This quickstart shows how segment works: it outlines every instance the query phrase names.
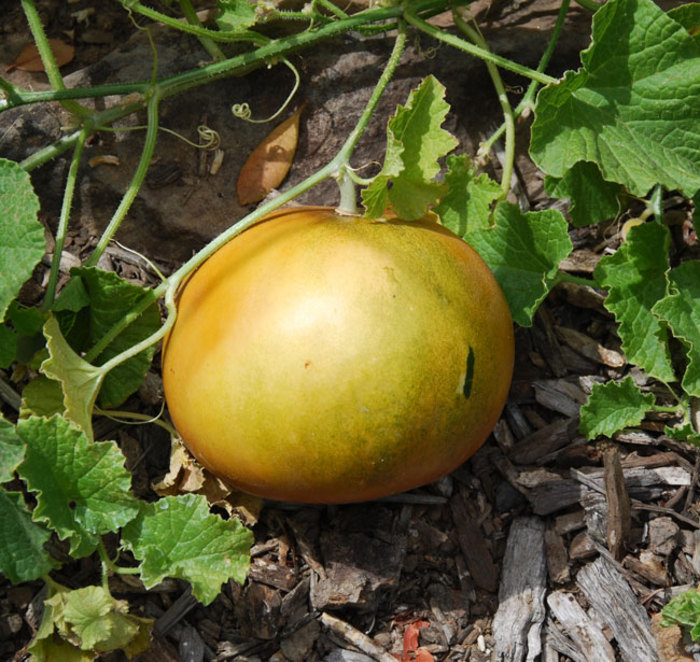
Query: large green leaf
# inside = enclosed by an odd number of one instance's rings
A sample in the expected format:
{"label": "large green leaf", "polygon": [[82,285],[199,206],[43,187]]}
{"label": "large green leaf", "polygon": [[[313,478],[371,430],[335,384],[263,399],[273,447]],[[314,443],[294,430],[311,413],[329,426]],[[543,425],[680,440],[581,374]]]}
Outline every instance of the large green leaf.
{"label": "large green leaf", "polygon": [[50,532],[41,524],[32,521],[32,517],[24,502],[23,494],[15,492],[10,492],[0,489],[0,572],[15,584],[36,579],[49,572],[56,564],[45,550],[44,545],[50,537]]}
{"label": "large green leaf", "polygon": [[[84,321],[87,333],[85,350],[97,343],[117,324],[129,316],[137,305],[150,298],[151,303],[142,314],[134,318],[131,322],[92,362],[96,365],[100,365],[146,338],[158,329],[161,322],[157,302],[153,300],[151,291],[125,281],[115,273],[89,267],[72,270],[73,277],[81,280],[90,301]],[[99,400],[102,406],[107,408],[119,406],[130,395],[137,390],[150,366],[155,349],[154,345],[116,367],[105,375],[99,394]]]}
{"label": "large green leaf", "polygon": [[683,26],[668,16],[651,0],[610,0],[594,15],[591,46],[581,54],[582,69],[567,73],[563,80],[542,90],[538,97],[530,150],[534,161],[549,175],[561,178],[578,161],[588,161],[598,164],[605,181],[622,183],[634,194],[645,195],[657,182],[670,190],[679,189],[691,198],[700,186],[700,47]]}
{"label": "large green leaf", "polygon": [[685,346],[688,362],[682,382],[683,389],[692,396],[700,397],[700,262],[694,260],[683,263],[670,272],[670,278],[672,286],[672,293],[657,303],[652,309],[653,313],[659,316],[668,323],[675,337],[681,340]]}
{"label": "large green leaf", "polygon": [[28,280],[34,269],[45,253],[45,244],[44,229],[37,219],[39,201],[33,190],[28,173],[23,170],[15,162],[0,158],[0,322],[4,318],[5,312],[10,303],[18,294],[23,283]]}
{"label": "large green leaf", "polygon": [[14,472],[24,457],[25,451],[25,444],[16,433],[15,426],[0,415],[0,483],[11,481],[13,477]]}
{"label": "large green leaf", "polygon": [[200,495],[189,494],[178,497],[167,497],[155,503],[144,504],[139,516],[123,529],[122,538],[142,563],[140,567],[142,581],[148,587],[152,587],[168,576],[187,580],[192,586],[194,596],[205,604],[211,603],[220,592],[222,583],[232,578],[240,584],[246,579],[249,565],[249,549],[252,542],[252,533],[237,520],[225,520],[210,513],[206,499]]}
{"label": "large green leaf", "polygon": [[71,555],[79,558],[91,553],[97,548],[99,536],[115,531],[135,517],[138,511],[136,499],[130,491],[131,476],[124,466],[124,457],[114,442],[93,442],[62,417],[55,416],[49,419],[34,417],[20,421],[17,426],[18,435],[27,445],[25,458],[18,471],[30,490],[36,493],[37,505],[33,512],[33,519],[44,523],[57,532],[60,538],[70,540]]}
{"label": "large green leaf", "polygon": [[559,278],[559,263],[568,256],[573,247],[568,234],[568,224],[560,212],[553,210],[523,213],[515,204],[500,202],[494,211],[494,227],[470,232],[464,239],[475,248],[494,273],[507,299],[514,321],[523,326],[530,326],[536,309]]}
{"label": "large green leaf", "polygon": [[654,222],[630,228],[626,241],[613,255],[605,256],[599,262],[594,273],[599,283],[610,290],[604,305],[614,315],[619,324],[618,332],[622,341],[622,347],[629,361],[643,368],[651,375],[667,383],[676,380],[670,357],[667,328],[652,311],[655,304],[668,294],[668,253],[670,238],[667,228]]}
{"label": "large green leaf", "polygon": [[415,220],[425,215],[429,207],[437,202],[445,190],[445,185],[434,180],[440,169],[439,159],[457,146],[457,140],[441,127],[450,107],[444,100],[445,88],[430,74],[418,88],[412,91],[405,107],[399,106],[388,124],[385,163],[381,171],[363,193],[363,202],[369,216],[380,217],[389,203],[399,217],[405,220]]}
{"label": "large green leaf", "polygon": [[585,161],[579,161],[561,178],[545,177],[545,189],[548,195],[558,198],[568,198],[570,202],[569,216],[573,224],[578,227],[592,224],[615,217],[621,207],[620,200],[622,193],[622,187],[618,184],[604,181],[596,164]]}

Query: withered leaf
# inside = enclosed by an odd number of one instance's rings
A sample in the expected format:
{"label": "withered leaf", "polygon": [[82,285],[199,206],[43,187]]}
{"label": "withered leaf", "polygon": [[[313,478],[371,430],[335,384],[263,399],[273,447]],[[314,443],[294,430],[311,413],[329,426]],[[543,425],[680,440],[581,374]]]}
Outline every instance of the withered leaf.
{"label": "withered leaf", "polygon": [[[37,48],[35,44],[31,43],[24,47],[16,58],[14,62],[6,68],[7,72],[17,69],[28,72],[37,72],[44,71],[45,69]],[[71,62],[74,56],[75,49],[74,46],[59,39],[52,38],[48,40],[56,62],[59,67]]]}
{"label": "withered leaf", "polygon": [[300,116],[303,109],[303,104],[293,115],[279,125],[258,145],[245,162],[238,177],[237,188],[238,203],[242,206],[258,202],[283,181],[289,171],[297,145],[298,137]]}

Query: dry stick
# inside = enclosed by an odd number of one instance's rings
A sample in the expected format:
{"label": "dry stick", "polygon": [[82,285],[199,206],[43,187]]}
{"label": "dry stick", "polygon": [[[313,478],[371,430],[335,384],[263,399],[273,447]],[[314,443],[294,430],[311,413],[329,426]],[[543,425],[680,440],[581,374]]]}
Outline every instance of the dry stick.
{"label": "dry stick", "polygon": [[369,637],[346,622],[323,611],[320,616],[321,623],[333,633],[354,646],[364,653],[372,657],[379,662],[397,662],[395,658],[378,645]]}
{"label": "dry stick", "polygon": [[604,450],[604,483],[608,507],[606,539],[608,549],[616,560],[622,560],[629,542],[631,527],[631,514],[630,501],[617,448],[611,447]]}

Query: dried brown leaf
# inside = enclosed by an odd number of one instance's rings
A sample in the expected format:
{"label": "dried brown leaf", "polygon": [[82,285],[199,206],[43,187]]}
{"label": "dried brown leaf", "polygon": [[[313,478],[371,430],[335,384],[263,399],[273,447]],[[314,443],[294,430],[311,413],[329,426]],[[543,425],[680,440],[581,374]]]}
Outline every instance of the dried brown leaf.
{"label": "dried brown leaf", "polygon": [[252,527],[257,521],[262,507],[262,499],[238,491],[230,487],[199,464],[179,439],[172,439],[169,471],[162,479],[152,485],[154,491],[161,496],[176,495],[186,493],[194,493],[204,495],[211,506],[216,506],[226,511],[231,517],[236,516]]}
{"label": "dried brown leaf", "polygon": [[275,128],[255,149],[250,155],[242,167],[238,178],[237,187],[238,202],[242,206],[258,202],[283,181],[290,169],[296,148],[298,139],[300,115],[303,109],[303,104],[294,114]]}
{"label": "dried brown leaf", "polygon": [[[6,68],[7,72],[17,69],[28,72],[37,72],[44,71],[45,69],[37,48],[35,44],[31,43],[24,47],[16,58],[14,62]],[[60,67],[71,62],[74,56],[75,50],[74,46],[59,39],[52,38],[48,40],[57,64]]]}
{"label": "dried brown leaf", "polygon": [[203,470],[195,461],[179,440],[172,439],[170,465],[168,473],[158,482],[151,487],[161,496],[175,495],[180,493],[195,492],[201,489],[205,481]]}

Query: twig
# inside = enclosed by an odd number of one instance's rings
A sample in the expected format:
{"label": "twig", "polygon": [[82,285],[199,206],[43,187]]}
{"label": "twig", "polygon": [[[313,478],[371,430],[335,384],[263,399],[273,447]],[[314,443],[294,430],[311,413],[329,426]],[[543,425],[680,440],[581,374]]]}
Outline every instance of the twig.
{"label": "twig", "polygon": [[333,633],[354,646],[362,652],[372,657],[379,662],[397,662],[394,657],[372,641],[372,639],[346,622],[323,611],[320,616],[321,623]]}

